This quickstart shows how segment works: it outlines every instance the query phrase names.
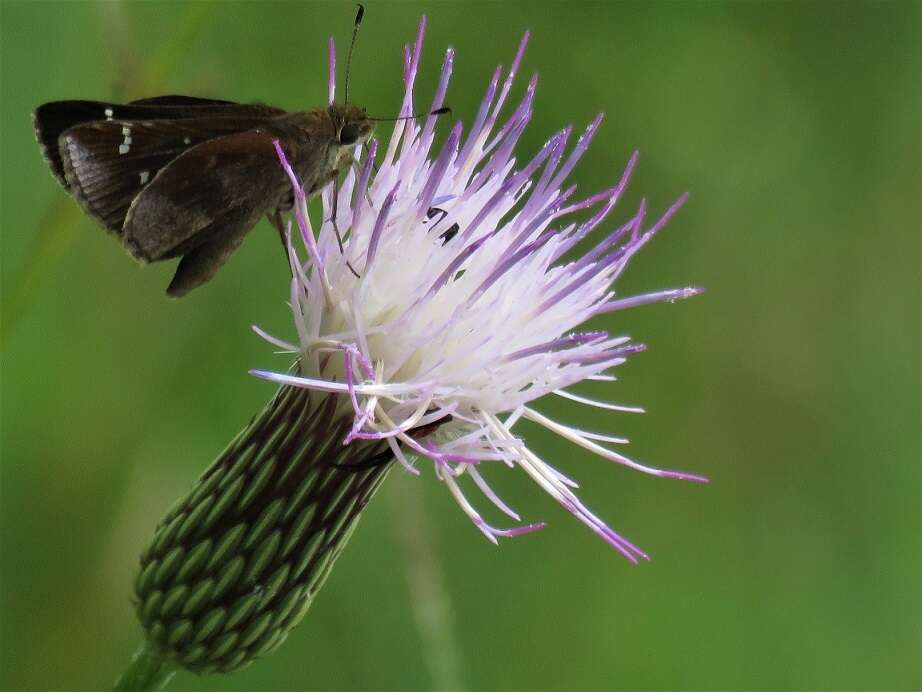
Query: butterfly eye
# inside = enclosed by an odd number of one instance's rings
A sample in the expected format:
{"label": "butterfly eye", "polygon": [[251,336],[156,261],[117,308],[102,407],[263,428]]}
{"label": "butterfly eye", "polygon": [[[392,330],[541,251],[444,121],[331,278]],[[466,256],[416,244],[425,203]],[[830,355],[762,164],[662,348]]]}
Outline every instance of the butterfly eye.
{"label": "butterfly eye", "polygon": [[339,136],[339,143],[342,145],[347,146],[355,143],[359,136],[359,127],[355,124],[347,124],[341,128]]}

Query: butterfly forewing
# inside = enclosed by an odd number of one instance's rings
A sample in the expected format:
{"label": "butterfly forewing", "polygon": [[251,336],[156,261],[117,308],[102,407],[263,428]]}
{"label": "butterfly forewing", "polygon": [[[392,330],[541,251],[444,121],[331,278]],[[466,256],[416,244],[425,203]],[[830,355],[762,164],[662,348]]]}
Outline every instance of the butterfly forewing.
{"label": "butterfly forewing", "polygon": [[111,232],[121,233],[127,211],[133,200],[154,180],[158,173],[184,152],[206,141],[258,127],[264,119],[255,117],[239,117],[231,118],[210,116],[197,118],[132,121],[116,120],[91,122],[71,127],[59,138],[59,149],[66,186],[87,212]]}
{"label": "butterfly forewing", "polygon": [[242,106],[246,105],[231,101],[216,99],[209,99],[205,98],[173,94],[175,95],[164,95],[139,99],[131,101],[127,105],[171,106],[193,107],[210,106]]}
{"label": "butterfly forewing", "polygon": [[176,95],[171,95],[138,100],[124,105],[97,101],[81,100],[56,101],[41,105],[33,112],[33,124],[37,139],[56,179],[67,188],[67,183],[59,148],[59,138],[66,131],[75,126],[96,121],[141,121],[185,119],[209,116],[233,118],[237,117],[266,118],[284,114],[284,110],[260,104],[240,104],[232,102]]}

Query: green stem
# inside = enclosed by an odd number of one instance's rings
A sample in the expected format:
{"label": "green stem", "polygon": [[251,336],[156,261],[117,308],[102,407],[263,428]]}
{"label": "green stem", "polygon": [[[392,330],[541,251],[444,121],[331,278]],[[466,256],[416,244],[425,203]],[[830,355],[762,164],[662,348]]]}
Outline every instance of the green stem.
{"label": "green stem", "polygon": [[173,676],[175,669],[158,653],[149,644],[143,644],[134,655],[130,664],[116,682],[113,692],[148,692],[162,689]]}

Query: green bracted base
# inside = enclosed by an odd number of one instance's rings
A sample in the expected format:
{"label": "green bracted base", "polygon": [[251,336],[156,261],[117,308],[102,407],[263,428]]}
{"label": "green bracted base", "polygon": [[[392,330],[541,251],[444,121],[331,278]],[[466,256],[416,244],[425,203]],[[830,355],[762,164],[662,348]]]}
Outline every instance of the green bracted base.
{"label": "green bracted base", "polygon": [[352,421],[351,409],[343,414],[341,398],[284,386],[256,419],[221,454],[187,495],[165,516],[142,556],[135,586],[137,612],[147,635],[147,654],[167,665],[200,673],[235,671],[279,646],[304,615],[350,535],[362,511],[392,465],[385,443],[359,441],[344,447],[342,443]]}

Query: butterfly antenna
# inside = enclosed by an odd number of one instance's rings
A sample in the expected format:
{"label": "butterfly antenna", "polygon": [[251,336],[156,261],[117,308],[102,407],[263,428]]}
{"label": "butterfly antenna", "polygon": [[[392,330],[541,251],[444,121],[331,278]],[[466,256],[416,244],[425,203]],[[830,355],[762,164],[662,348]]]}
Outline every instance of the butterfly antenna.
{"label": "butterfly antenna", "polygon": [[425,115],[432,116],[437,116],[452,112],[451,111],[451,107],[445,106],[434,110],[405,116],[386,118],[382,118],[370,117],[367,119],[378,122],[387,122],[405,120],[418,118]]}
{"label": "butterfly antenna", "polygon": [[364,16],[365,9],[362,4],[357,4],[358,9],[354,23],[352,37],[347,57],[344,92],[344,103],[348,103],[348,96],[349,78],[352,54],[360,26]]}

